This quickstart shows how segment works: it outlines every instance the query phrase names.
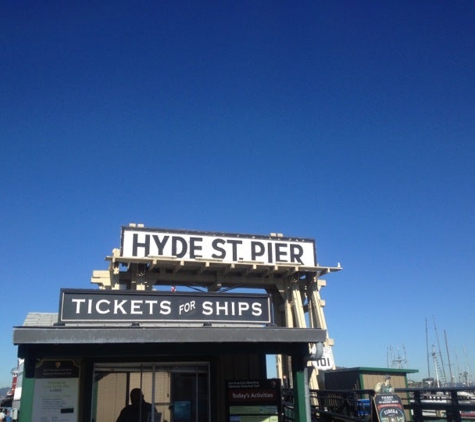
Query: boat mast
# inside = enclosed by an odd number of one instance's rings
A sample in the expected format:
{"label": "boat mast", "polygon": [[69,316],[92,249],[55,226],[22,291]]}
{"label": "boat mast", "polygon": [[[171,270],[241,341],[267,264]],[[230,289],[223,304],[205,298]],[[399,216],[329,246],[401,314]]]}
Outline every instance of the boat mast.
{"label": "boat mast", "polygon": [[444,334],[446,349],[447,356],[448,362],[449,371],[450,375],[450,386],[453,386],[454,384],[454,377],[453,377],[450,358],[448,344],[446,332],[445,328],[444,330]]}
{"label": "boat mast", "polygon": [[442,372],[444,384],[445,384],[447,379],[446,376],[445,372],[445,368],[441,351],[439,338],[437,329],[435,321],[435,318],[433,318],[434,324],[434,329],[436,334],[436,338],[437,342],[439,355],[440,357],[440,361],[442,369]]}
{"label": "boat mast", "polygon": [[441,387],[439,374],[440,370],[438,362],[437,355],[435,348],[435,345],[432,345],[432,355],[435,373],[436,381],[436,387],[439,388]]}
{"label": "boat mast", "polygon": [[425,321],[426,341],[426,346],[427,364],[428,378],[430,378],[430,357],[428,339],[428,326],[427,317],[426,317]]}
{"label": "boat mast", "polygon": [[464,372],[464,376],[465,382],[466,385],[470,386],[472,385],[471,372],[471,368],[468,359],[467,352],[465,347],[464,345],[463,349],[465,357],[466,363],[466,368]]}

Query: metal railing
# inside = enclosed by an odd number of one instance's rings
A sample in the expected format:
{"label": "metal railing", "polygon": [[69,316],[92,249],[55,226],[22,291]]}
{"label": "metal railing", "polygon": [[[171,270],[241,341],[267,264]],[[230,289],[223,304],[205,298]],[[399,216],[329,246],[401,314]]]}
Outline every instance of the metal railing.
{"label": "metal railing", "polygon": [[410,409],[413,422],[419,422],[436,419],[449,421],[460,422],[466,420],[475,420],[475,387],[445,387],[432,389],[414,388],[396,389],[395,391],[401,398],[405,409]]}
{"label": "metal railing", "polygon": [[[400,397],[408,421],[419,422],[433,420],[454,422],[475,421],[475,387],[465,388],[448,387],[434,389],[412,388],[396,389],[395,393]],[[375,390],[310,390],[311,413],[311,421],[319,421],[323,422],[338,421],[369,422],[378,421],[372,402],[375,394]],[[296,422],[293,404],[293,389],[284,389],[282,401],[283,405],[282,413],[284,422]]]}

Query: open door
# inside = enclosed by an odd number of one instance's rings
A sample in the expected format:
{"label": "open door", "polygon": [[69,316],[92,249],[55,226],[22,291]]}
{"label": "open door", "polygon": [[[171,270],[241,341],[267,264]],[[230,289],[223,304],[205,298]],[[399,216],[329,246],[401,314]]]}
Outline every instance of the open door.
{"label": "open door", "polygon": [[207,363],[184,363],[172,364],[150,363],[144,364],[124,363],[104,364],[95,364],[91,422],[116,422],[122,410],[125,406],[130,406],[130,391],[137,388],[142,391],[145,401],[151,405],[141,407],[139,413],[134,413],[134,420],[129,422],[206,422],[210,421],[209,412],[209,367]]}

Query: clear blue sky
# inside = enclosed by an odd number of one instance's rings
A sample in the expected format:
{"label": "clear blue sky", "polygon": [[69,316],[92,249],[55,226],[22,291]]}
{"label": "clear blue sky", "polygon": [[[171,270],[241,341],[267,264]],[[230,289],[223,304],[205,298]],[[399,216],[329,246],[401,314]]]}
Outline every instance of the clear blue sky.
{"label": "clear blue sky", "polygon": [[409,367],[420,370],[419,379],[427,375],[425,320],[429,321],[429,343],[438,345],[432,324],[435,320],[443,350],[445,329],[453,368],[475,370],[474,302],[475,246],[475,2],[471,1],[237,1],[25,1],[4,1],[0,18],[0,110],[2,226],[0,253],[3,306],[1,329],[4,339],[0,352],[0,386],[11,384],[10,368],[16,364],[16,348],[12,344],[12,327],[22,324],[28,311],[57,312],[60,288],[95,288],[89,281],[93,270],[108,269],[104,257],[120,244],[120,227],[134,221],[153,227],[260,234],[275,232],[316,239],[318,263],[334,267],[339,261],[344,269],[327,277],[328,286],[322,291],[330,337],[334,338],[336,365],[386,367],[388,347],[405,348]]}

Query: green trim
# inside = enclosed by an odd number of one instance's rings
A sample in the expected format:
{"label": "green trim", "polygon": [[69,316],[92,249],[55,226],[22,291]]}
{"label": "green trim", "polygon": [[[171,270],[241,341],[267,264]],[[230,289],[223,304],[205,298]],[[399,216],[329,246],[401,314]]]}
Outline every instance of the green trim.
{"label": "green trim", "polygon": [[361,371],[359,374],[359,389],[364,389],[367,387],[364,384],[364,375]]}
{"label": "green trim", "polygon": [[306,371],[305,370],[301,371],[294,372],[294,401],[295,417],[295,421],[302,422],[306,421],[307,407],[305,389],[306,391],[305,384]]}
{"label": "green trim", "polygon": [[20,405],[19,418],[22,422],[31,422],[32,420],[33,400],[34,396],[34,392],[35,378],[25,378],[25,372],[22,380],[21,391]]}
{"label": "green trim", "polygon": [[338,368],[332,371],[333,372],[343,372],[358,371],[362,371],[366,373],[377,373],[381,372],[386,373],[391,373],[396,374],[394,373],[402,374],[417,373],[420,371],[416,369],[406,369],[386,368],[364,367],[354,367],[352,368]]}

